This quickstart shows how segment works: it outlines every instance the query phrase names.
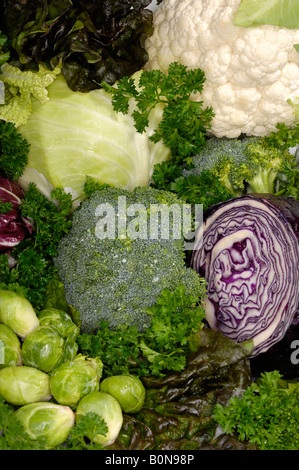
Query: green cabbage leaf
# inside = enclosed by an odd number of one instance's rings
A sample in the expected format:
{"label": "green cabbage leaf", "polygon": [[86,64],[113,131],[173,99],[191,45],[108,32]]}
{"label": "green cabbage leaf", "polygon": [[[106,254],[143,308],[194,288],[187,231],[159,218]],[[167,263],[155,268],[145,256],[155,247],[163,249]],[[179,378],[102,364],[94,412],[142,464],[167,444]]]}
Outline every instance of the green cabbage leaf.
{"label": "green cabbage leaf", "polygon": [[[26,138],[30,145],[27,168],[35,169],[40,173],[55,187],[70,188],[78,194],[83,194],[83,187],[87,176],[100,183],[131,190],[135,187],[148,185],[153,171],[153,166],[170,158],[170,151],[162,142],[154,143],[148,140],[162,116],[162,108],[156,107],[151,113],[149,126],[145,132],[141,133],[137,132],[131,114],[126,115],[114,111],[110,95],[102,89],[93,90],[87,93],[73,92],[68,86],[61,73],[48,88],[48,101],[42,104],[38,100],[34,100],[31,113],[26,123],[19,127],[19,132]],[[141,72],[137,71],[134,76],[137,80]]]}
{"label": "green cabbage leaf", "polygon": [[248,27],[266,24],[279,26],[291,29],[298,29],[299,21],[299,4],[298,0],[242,0],[236,13],[234,21],[234,24],[238,26]]}

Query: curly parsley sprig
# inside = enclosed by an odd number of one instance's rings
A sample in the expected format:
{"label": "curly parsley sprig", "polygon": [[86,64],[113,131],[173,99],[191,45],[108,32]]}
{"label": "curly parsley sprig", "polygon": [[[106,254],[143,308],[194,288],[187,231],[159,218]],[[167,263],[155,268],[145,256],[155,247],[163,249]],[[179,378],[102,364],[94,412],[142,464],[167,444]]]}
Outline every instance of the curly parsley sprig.
{"label": "curly parsley sprig", "polygon": [[[20,207],[22,216],[33,221],[34,230],[31,236],[26,238],[11,251],[10,256],[6,253],[0,255],[0,288],[15,290],[26,296],[35,308],[41,308],[43,304],[47,286],[50,281],[53,277],[56,271],[53,262],[53,258],[56,254],[59,241],[67,233],[71,226],[72,197],[62,189],[58,188],[51,192],[52,201],[39,192],[35,184],[31,182]],[[13,267],[9,266],[12,258],[15,263]]]}
{"label": "curly parsley sprig", "polygon": [[4,173],[8,179],[15,180],[21,176],[28,161],[28,157],[30,145],[27,141],[17,130],[14,124],[0,119],[0,171]]}
{"label": "curly parsley sprig", "polygon": [[215,420],[220,424],[226,434],[236,433],[241,441],[247,441],[258,446],[260,450],[299,450],[298,426],[299,418],[299,388],[298,383],[290,383],[283,379],[281,375],[278,371],[264,372],[259,379],[246,389],[241,398],[236,397],[232,398],[226,407],[220,404],[216,404],[214,415]]}
{"label": "curly parsley sprig", "polygon": [[100,357],[105,366],[105,374],[112,375],[134,373],[140,377],[148,375],[164,376],[167,371],[182,371],[186,365],[186,357],[191,351],[189,342],[191,337],[203,328],[204,311],[202,301],[206,293],[206,284],[202,281],[199,292],[192,295],[186,295],[185,286],[179,285],[173,292],[166,289],[162,291],[158,301],[148,312],[152,318],[151,324],[144,333],[139,332],[135,325],[121,325],[115,330],[110,330],[108,322],[102,321],[99,329],[95,335],[84,333],[78,337],[77,341],[83,354],[87,354],[92,357]]}
{"label": "curly parsley sprig", "polygon": [[167,75],[160,70],[142,71],[137,85],[133,77],[123,77],[116,86],[112,86],[103,81],[102,86],[108,93],[112,94],[112,103],[114,110],[127,114],[129,112],[131,99],[135,101],[137,107],[132,114],[137,131],[143,133],[149,124],[151,111],[158,105],[163,107],[162,117],[158,125],[149,139],[155,143],[162,141],[171,151],[173,159],[186,162],[195,153],[200,151],[204,146],[207,131],[210,127],[212,118],[214,114],[211,107],[203,107],[203,101],[192,100],[192,94],[202,92],[206,74],[200,69],[187,70],[187,67],[174,61],[169,66]]}

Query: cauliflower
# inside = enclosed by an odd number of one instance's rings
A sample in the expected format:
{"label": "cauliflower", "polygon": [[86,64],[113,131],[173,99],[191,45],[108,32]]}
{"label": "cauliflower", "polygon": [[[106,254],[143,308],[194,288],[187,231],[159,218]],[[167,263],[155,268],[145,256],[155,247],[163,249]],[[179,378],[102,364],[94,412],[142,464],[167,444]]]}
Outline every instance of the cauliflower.
{"label": "cauliflower", "polygon": [[242,133],[247,135],[264,136],[275,130],[279,121],[291,127],[295,120],[294,110],[287,100],[295,100],[299,95],[299,55],[294,46],[299,43],[299,30],[269,25],[261,25],[247,28],[234,25],[234,18],[241,0],[164,0],[154,14],[154,33],[146,42],[145,46],[150,57],[145,67],[147,70],[160,69],[165,72],[171,62],[177,61],[191,68],[200,68],[205,72],[206,80],[202,93],[193,98],[203,100],[205,106],[212,106],[215,116],[212,123],[211,133],[217,137],[236,138]]}

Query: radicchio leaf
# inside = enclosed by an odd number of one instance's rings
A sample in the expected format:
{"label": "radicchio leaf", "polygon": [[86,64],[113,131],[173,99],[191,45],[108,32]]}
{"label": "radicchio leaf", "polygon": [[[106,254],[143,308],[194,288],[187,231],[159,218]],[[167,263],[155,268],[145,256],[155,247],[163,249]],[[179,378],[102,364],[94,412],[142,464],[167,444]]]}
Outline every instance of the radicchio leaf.
{"label": "radicchio leaf", "polygon": [[12,208],[6,212],[0,214],[0,253],[7,253],[17,245],[34,230],[31,221],[21,215],[19,208],[24,197],[24,193],[22,188],[17,182],[8,180],[8,179],[0,175],[0,197],[1,203],[5,203],[9,202],[12,204]]}

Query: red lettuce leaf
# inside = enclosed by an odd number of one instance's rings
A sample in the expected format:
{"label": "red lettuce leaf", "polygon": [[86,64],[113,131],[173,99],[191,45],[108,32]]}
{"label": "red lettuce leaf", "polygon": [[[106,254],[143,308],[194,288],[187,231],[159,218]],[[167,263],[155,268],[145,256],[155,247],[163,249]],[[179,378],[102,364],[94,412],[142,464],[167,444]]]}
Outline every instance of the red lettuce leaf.
{"label": "red lettuce leaf", "polygon": [[105,0],[98,2],[91,0],[61,0],[0,0],[0,29],[8,36],[11,46],[11,62],[24,68],[35,68],[40,63],[48,64],[52,68],[62,59],[62,72],[70,88],[74,91],[86,92],[100,87],[102,79],[112,84],[123,76],[132,74],[143,66],[149,57],[143,46],[145,38],[153,33],[152,12],[145,8],[152,2],[148,0]]}
{"label": "red lettuce leaf", "polygon": [[149,376],[141,378],[146,388],[146,397],[143,409],[134,416],[125,414],[123,426],[116,442],[107,449],[111,450],[196,450],[213,448],[218,449],[249,449],[248,443],[242,443],[233,437],[224,435],[213,418],[214,407],[218,403],[226,405],[232,397],[243,393],[246,388],[251,384],[252,379],[247,349],[231,340],[218,331],[206,328],[199,332],[193,344],[197,346],[197,350],[188,356],[187,365],[184,371],[172,373],[164,377]]}

